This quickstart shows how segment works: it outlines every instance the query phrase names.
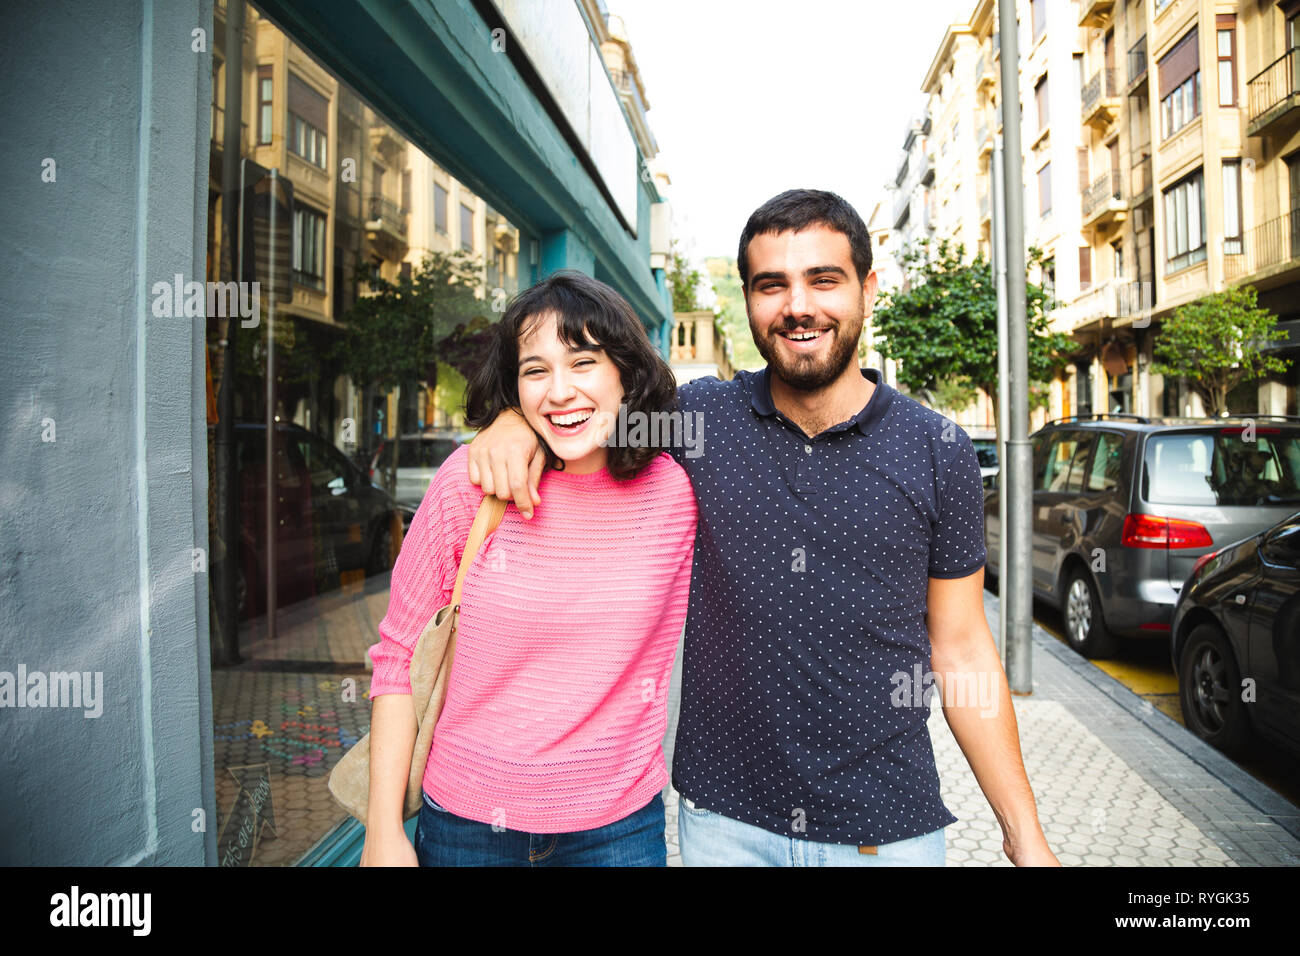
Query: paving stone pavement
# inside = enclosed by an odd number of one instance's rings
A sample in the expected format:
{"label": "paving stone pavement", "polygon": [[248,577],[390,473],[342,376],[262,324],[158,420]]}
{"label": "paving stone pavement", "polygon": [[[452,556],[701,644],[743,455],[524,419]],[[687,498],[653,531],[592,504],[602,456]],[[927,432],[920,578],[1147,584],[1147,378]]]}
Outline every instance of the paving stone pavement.
{"label": "paving stone pavement", "polygon": [[[1033,696],[1013,698],[1022,752],[1046,837],[1061,863],[1068,866],[1300,866],[1300,810],[1182,727],[1035,625],[1033,631]],[[1011,866],[1001,848],[1001,832],[969,766],[947,726],[936,694],[929,723],[944,802],[959,820],[946,831],[947,866]],[[676,824],[676,792],[665,789],[669,866],[681,866]],[[670,694],[669,727],[664,751],[670,762],[680,696],[680,649]],[[992,629],[997,629],[997,597],[985,592],[985,609]]]}

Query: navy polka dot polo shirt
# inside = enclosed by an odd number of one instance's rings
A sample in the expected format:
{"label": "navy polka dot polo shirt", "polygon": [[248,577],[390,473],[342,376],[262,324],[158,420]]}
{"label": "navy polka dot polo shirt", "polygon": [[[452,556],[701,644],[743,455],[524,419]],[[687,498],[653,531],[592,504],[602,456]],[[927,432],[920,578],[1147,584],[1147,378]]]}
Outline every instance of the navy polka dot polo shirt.
{"label": "navy polka dot polo shirt", "polygon": [[683,658],[682,701],[672,769],[674,788],[699,807],[790,837],[833,843],[879,845],[931,832],[957,820],[943,803],[927,725],[929,697],[906,683],[930,671],[930,645],[926,623],[927,579],[972,575],[984,565],[982,484],[977,457],[968,435],[953,422],[888,386],[874,368],[861,371],[876,387],[864,409],[854,417],[811,438],[774,408],[767,368],[726,381],[706,377],[678,388],[681,411],[702,414],[703,450],[673,449],[697,492],[699,517]]}

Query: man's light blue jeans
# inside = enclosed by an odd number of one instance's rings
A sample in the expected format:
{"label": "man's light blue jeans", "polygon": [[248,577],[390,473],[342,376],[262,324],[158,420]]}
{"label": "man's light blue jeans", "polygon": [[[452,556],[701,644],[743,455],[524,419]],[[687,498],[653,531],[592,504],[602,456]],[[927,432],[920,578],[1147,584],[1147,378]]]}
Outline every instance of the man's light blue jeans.
{"label": "man's light blue jeans", "polygon": [[824,843],[781,835],[693,805],[686,798],[678,795],[678,828],[682,863],[688,866],[945,866],[945,832],[943,828],[916,837],[879,845],[873,853],[863,853],[858,846]]}

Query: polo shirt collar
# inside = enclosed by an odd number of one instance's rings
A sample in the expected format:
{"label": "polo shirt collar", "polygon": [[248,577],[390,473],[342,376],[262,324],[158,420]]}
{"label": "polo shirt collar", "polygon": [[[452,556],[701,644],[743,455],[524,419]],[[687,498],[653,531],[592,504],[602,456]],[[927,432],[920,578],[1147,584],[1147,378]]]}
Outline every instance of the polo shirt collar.
{"label": "polo shirt collar", "polygon": [[[894,390],[885,382],[879,370],[872,368],[859,368],[862,376],[876,386],[866,406],[852,419],[863,434],[867,434],[872,426],[882,417],[891,402]],[[760,416],[766,417],[775,415],[777,411],[771,396],[770,383],[770,366],[765,366],[759,371],[749,376],[749,382],[751,405]]]}

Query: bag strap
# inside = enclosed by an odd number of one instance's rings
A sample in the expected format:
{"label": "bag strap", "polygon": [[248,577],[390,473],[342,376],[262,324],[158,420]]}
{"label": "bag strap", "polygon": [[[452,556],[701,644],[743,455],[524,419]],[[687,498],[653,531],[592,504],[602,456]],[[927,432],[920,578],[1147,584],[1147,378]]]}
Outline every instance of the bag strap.
{"label": "bag strap", "polygon": [[507,503],[494,495],[485,495],[471,527],[458,570],[451,603],[454,610],[461,602],[462,589],[469,567],[486,537],[496,530],[502,520]]}

